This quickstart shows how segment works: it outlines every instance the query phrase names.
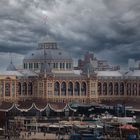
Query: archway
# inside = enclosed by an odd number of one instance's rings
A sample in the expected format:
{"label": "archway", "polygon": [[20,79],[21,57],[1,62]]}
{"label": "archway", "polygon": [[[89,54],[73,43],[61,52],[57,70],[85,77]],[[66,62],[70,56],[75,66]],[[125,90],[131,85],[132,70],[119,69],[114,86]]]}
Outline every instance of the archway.
{"label": "archway", "polygon": [[75,82],[74,89],[75,96],[79,96],[80,94],[80,84],[77,82]]}
{"label": "archway", "polygon": [[66,84],[67,83],[63,82],[61,84],[61,94],[62,96],[66,96]]}
{"label": "archway", "polygon": [[60,94],[60,86],[59,82],[55,82],[54,87],[54,94],[55,96],[59,96]]}
{"label": "archway", "polygon": [[74,83],[70,82],[68,84],[68,94],[69,96],[73,96],[73,84]]}
{"label": "archway", "polygon": [[82,96],[86,96],[86,91],[87,87],[86,89],[86,84],[87,83],[83,82],[81,84],[81,94]]}

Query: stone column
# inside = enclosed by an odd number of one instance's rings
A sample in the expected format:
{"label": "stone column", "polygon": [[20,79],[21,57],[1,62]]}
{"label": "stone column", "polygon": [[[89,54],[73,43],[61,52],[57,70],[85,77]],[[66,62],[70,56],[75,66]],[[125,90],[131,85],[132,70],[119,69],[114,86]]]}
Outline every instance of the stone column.
{"label": "stone column", "polygon": [[139,86],[139,82],[137,80],[137,96],[139,96],[139,91],[140,93],[139,89],[140,91]]}
{"label": "stone column", "polygon": [[103,90],[103,82],[101,80],[101,96],[103,96],[104,95]]}
{"label": "stone column", "polygon": [[27,87],[26,91],[27,90],[26,92],[27,96],[28,96],[28,87],[29,81],[26,82]]}
{"label": "stone column", "polygon": [[113,92],[112,90],[112,96],[114,96],[114,86],[115,82],[113,80],[112,84],[112,88]]}
{"label": "stone column", "polygon": [[59,95],[61,99],[61,83],[59,83]]}
{"label": "stone column", "polygon": [[60,63],[58,61],[58,70],[60,70]]}
{"label": "stone column", "polygon": [[81,83],[79,83],[79,95],[81,98]]}
{"label": "stone column", "polygon": [[[43,78],[43,95],[42,95],[44,99],[45,97],[45,80]],[[41,96],[41,98],[42,98],[42,97]]]}
{"label": "stone column", "polygon": [[68,99],[68,81],[66,81],[66,96]]}
{"label": "stone column", "polygon": [[16,83],[16,79],[14,82],[14,94],[15,100],[17,96],[16,97],[17,88]]}
{"label": "stone column", "polygon": [[109,82],[107,80],[107,95],[105,96],[110,96],[109,89]]}
{"label": "stone column", "polygon": [[118,95],[119,97],[121,92],[120,91],[120,81],[118,81]]}
{"label": "stone column", "polygon": [[12,98],[12,80],[10,80],[10,98]]}
{"label": "stone column", "polygon": [[131,82],[130,90],[131,92],[131,96],[133,96],[133,83]]}

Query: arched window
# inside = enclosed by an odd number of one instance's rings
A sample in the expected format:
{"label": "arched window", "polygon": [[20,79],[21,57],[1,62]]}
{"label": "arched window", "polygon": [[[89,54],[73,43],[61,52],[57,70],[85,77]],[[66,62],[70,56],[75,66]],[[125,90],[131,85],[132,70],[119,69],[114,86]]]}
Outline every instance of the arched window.
{"label": "arched window", "polygon": [[64,82],[62,82],[61,87],[61,94],[62,96],[66,96],[66,83]]}
{"label": "arched window", "polygon": [[31,95],[32,95],[32,88],[33,90],[32,86],[32,82],[29,82],[28,85],[28,94]]}
{"label": "arched window", "polygon": [[100,82],[98,82],[98,94],[101,95],[102,93],[102,86]]}
{"label": "arched window", "polygon": [[118,83],[115,83],[114,86],[114,95],[118,95],[119,90],[119,86]]}
{"label": "arched window", "polygon": [[109,83],[109,95],[113,95],[113,84],[111,83]]}
{"label": "arched window", "polygon": [[22,86],[22,91],[23,95],[27,95],[27,83],[25,81]]}
{"label": "arched window", "polygon": [[103,83],[103,94],[106,95],[107,95],[107,83]]}
{"label": "arched window", "polygon": [[60,84],[57,82],[55,82],[54,87],[54,94],[55,96],[59,96],[60,94]]}
{"label": "arched window", "polygon": [[74,83],[70,82],[68,84],[68,94],[69,96],[73,96],[73,84]]}
{"label": "arched window", "polygon": [[18,86],[18,94],[21,95],[21,83],[19,81]]}
{"label": "arched window", "polygon": [[80,94],[80,84],[77,82],[75,82],[74,89],[75,96],[79,96]]}
{"label": "arched window", "polygon": [[127,95],[131,95],[131,83],[127,83]]}
{"label": "arched window", "polygon": [[120,95],[124,95],[124,83],[122,81],[120,84]]}
{"label": "arched window", "polygon": [[3,94],[4,90],[4,82],[2,81],[0,81],[0,96],[2,97],[4,93]]}
{"label": "arched window", "polygon": [[133,90],[132,88],[133,94],[133,95],[137,95],[137,83],[134,83],[133,86]]}
{"label": "arched window", "polygon": [[5,96],[10,96],[10,82],[6,82],[5,85]]}
{"label": "arched window", "polygon": [[86,95],[86,84],[87,83],[83,82],[81,84],[81,95],[84,96]]}

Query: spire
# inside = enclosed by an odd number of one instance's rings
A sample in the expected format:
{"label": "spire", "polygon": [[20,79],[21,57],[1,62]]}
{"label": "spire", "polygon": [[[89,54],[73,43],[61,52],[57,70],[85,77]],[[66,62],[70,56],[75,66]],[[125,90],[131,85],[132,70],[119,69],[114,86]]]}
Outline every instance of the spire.
{"label": "spire", "polygon": [[47,55],[45,47],[44,49],[44,62],[41,66],[41,68],[40,72],[43,73],[45,78],[46,78],[48,73],[51,73],[51,66],[47,63],[46,58],[47,60]]}

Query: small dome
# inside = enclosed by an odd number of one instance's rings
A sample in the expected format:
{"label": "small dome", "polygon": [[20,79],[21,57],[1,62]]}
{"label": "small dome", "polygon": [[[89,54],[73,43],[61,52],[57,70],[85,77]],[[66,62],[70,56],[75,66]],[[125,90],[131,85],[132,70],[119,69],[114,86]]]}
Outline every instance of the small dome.
{"label": "small dome", "polygon": [[13,63],[11,62],[13,61],[11,61],[6,70],[9,71],[16,71],[16,69]]}

